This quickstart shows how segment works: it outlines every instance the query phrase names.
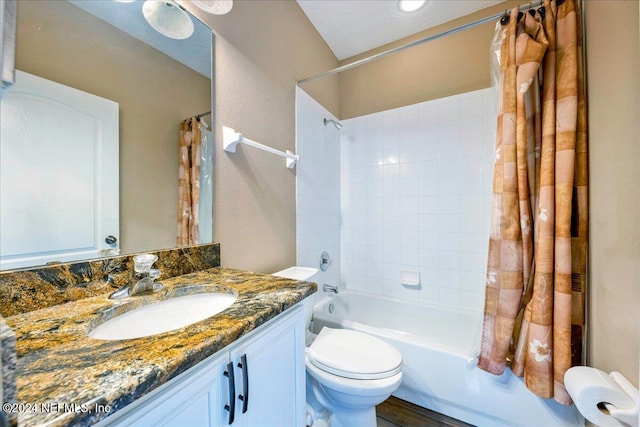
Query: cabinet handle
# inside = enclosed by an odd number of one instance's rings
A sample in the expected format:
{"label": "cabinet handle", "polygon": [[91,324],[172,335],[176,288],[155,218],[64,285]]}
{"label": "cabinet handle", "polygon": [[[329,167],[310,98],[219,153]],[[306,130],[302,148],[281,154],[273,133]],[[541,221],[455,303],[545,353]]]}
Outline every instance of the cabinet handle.
{"label": "cabinet handle", "polygon": [[224,406],[224,409],[229,412],[228,424],[230,425],[234,422],[235,408],[235,388],[234,371],[233,362],[229,362],[225,371],[224,376],[228,377],[229,381],[228,385],[229,397],[229,404]]}
{"label": "cabinet handle", "polygon": [[241,356],[241,361],[237,366],[242,369],[243,373],[243,394],[241,394],[237,397],[243,402],[242,409],[242,413],[246,413],[248,409],[249,397],[249,392],[248,367],[246,354]]}

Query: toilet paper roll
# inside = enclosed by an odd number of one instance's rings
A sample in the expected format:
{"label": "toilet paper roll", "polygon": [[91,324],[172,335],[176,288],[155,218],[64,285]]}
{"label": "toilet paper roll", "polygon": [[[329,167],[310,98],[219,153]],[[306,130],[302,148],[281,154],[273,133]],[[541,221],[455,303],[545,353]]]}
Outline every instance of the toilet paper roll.
{"label": "toilet paper roll", "polygon": [[616,382],[610,375],[595,368],[581,366],[571,368],[566,372],[564,380],[566,388],[580,413],[591,422],[602,427],[628,427],[628,425],[609,414],[607,408],[604,404],[607,403],[618,409],[627,410],[633,410],[636,405],[636,396],[629,396]]}

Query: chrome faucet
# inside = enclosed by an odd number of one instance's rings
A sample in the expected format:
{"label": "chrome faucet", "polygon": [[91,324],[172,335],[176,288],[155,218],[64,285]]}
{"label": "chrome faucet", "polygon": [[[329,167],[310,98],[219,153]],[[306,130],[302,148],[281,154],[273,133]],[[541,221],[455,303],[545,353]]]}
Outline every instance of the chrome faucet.
{"label": "chrome faucet", "polygon": [[161,274],[160,269],[150,269],[146,272],[138,273],[134,276],[137,280],[139,278],[131,288],[130,295],[135,295],[141,293],[152,291],[159,289],[157,286],[163,286],[159,283],[154,283],[155,279],[159,278]]}
{"label": "chrome faucet", "polygon": [[337,286],[333,286],[328,284],[324,284],[323,287],[323,291],[325,292],[329,292],[333,293],[337,295],[339,292],[339,290]]}
{"label": "chrome faucet", "polygon": [[120,289],[112,293],[109,297],[111,299],[119,299],[143,293],[155,291],[164,288],[162,284],[153,282],[161,275],[160,269],[151,269],[153,264],[157,259],[157,255],[147,254],[140,254],[133,258],[134,264],[134,268],[132,272],[130,281]]}

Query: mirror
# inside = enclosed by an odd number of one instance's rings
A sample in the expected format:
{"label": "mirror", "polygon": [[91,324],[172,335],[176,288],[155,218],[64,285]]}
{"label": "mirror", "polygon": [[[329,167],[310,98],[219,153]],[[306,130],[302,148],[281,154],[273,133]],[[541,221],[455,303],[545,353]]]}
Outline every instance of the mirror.
{"label": "mirror", "polygon": [[[213,34],[209,28],[192,16],[195,32],[187,40],[174,40],[161,35],[151,28],[142,15],[142,0],[131,2],[70,0],[60,1],[18,2],[17,24],[16,69],[115,102],[118,106],[119,172],[114,179],[118,181],[119,229],[104,235],[96,235],[96,239],[115,237],[121,254],[175,247],[176,243],[178,208],[178,162],[180,125],[183,120],[201,114],[203,123],[210,124],[212,107],[212,48]],[[58,198],[63,204],[76,189],[54,187],[62,194]],[[203,234],[208,234],[205,244],[212,241],[211,221],[201,218],[201,224],[208,222]],[[32,197],[50,189],[35,188],[21,197]],[[2,228],[12,227],[17,218],[3,218]],[[77,207],[70,203],[64,208],[76,214]],[[27,163],[31,160],[22,158],[16,161]],[[29,130],[39,124],[28,123]],[[205,217],[212,218],[210,207]],[[114,251],[95,256],[110,255]],[[213,134],[208,139],[213,143]],[[201,188],[201,194],[208,191]]]}

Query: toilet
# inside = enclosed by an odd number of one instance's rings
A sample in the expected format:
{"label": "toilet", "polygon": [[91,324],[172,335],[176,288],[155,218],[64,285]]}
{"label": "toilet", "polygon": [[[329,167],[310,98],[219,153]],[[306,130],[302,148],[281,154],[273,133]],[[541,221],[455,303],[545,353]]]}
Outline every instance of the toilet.
{"label": "toilet", "polygon": [[400,386],[402,379],[402,358],[400,352],[392,346],[377,338],[357,331],[324,327],[312,343],[306,349],[305,361],[307,376],[307,403],[308,411],[307,424],[316,427],[322,426],[339,427],[376,427],[375,406],[383,402]]}
{"label": "toilet", "polygon": [[[375,427],[377,423],[376,418],[375,406],[383,402],[400,386],[402,379],[402,356],[396,348],[373,336],[357,331],[324,327],[317,336],[307,330],[305,354],[306,376],[307,426],[320,427]],[[314,281],[319,273],[319,269],[303,267],[292,267],[277,272],[272,275],[298,280]],[[313,298],[307,298],[304,302],[307,324],[309,326],[313,309]]]}

